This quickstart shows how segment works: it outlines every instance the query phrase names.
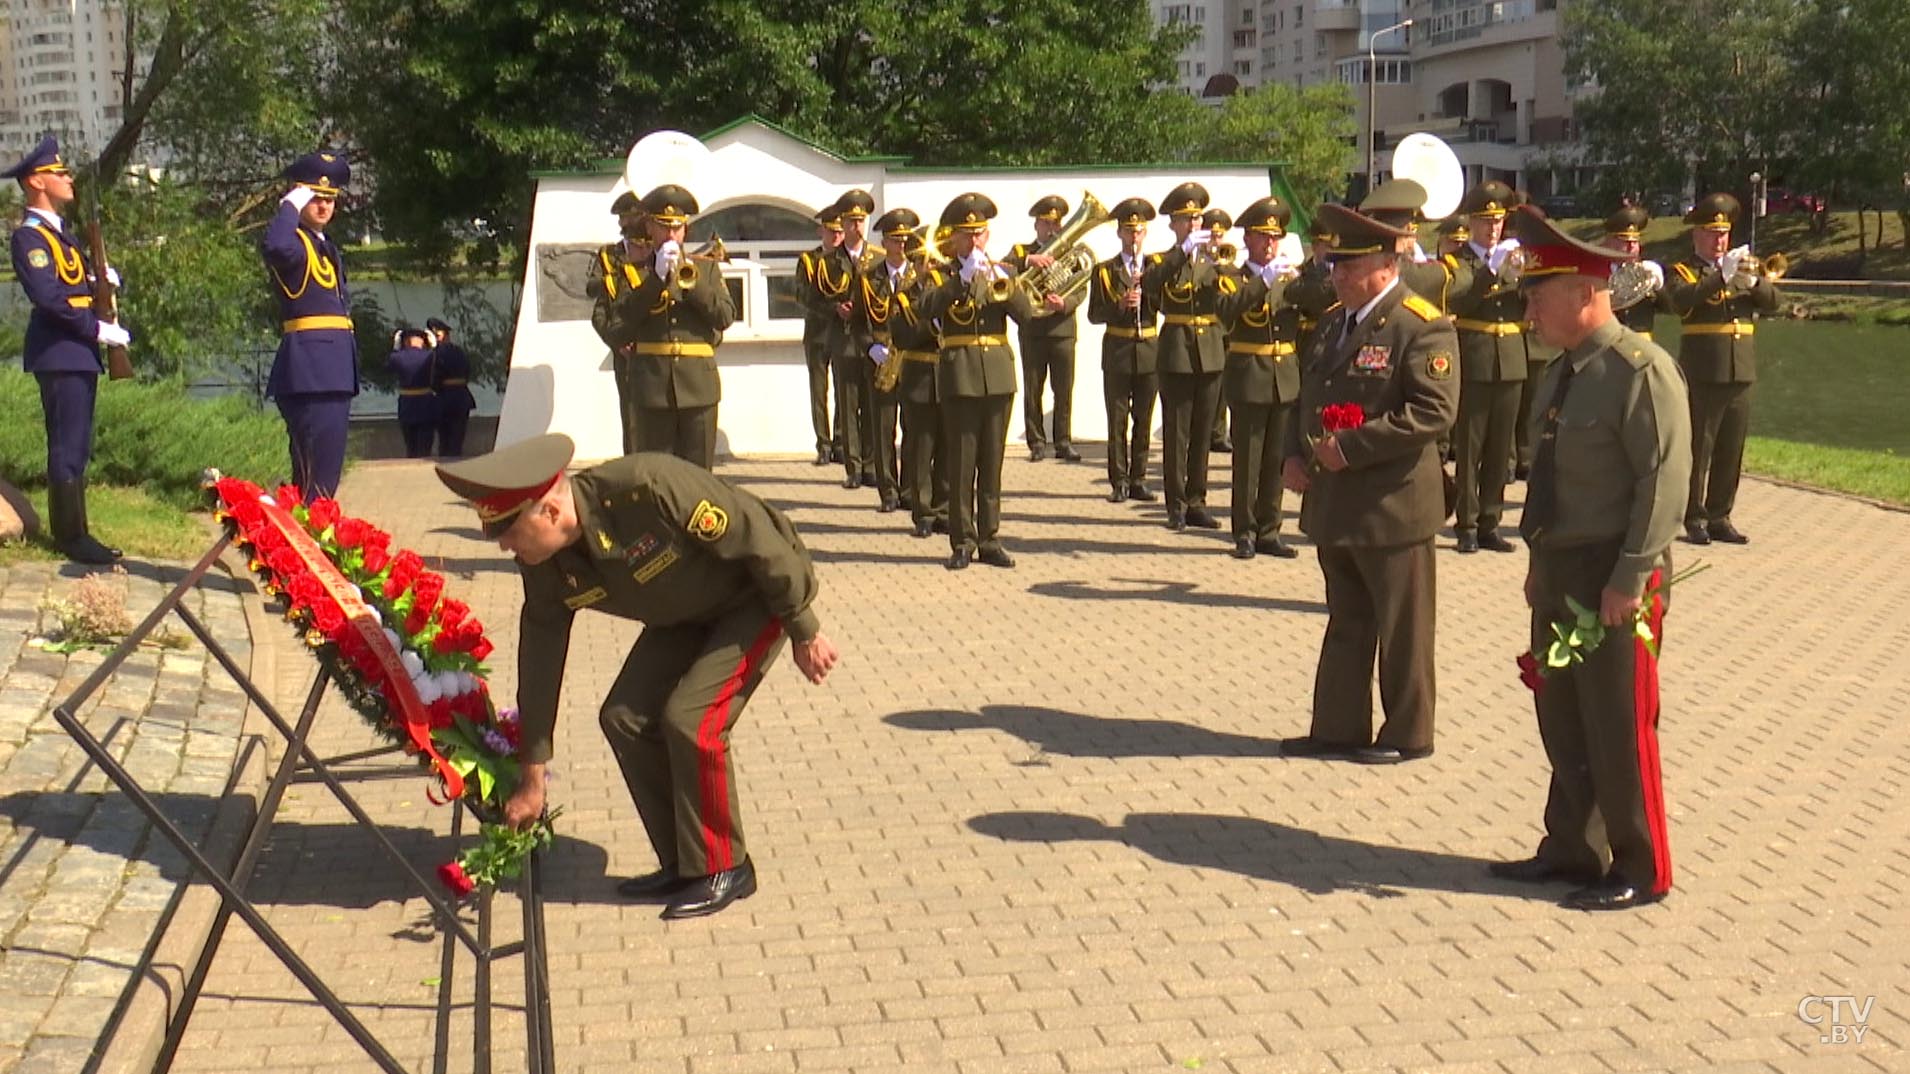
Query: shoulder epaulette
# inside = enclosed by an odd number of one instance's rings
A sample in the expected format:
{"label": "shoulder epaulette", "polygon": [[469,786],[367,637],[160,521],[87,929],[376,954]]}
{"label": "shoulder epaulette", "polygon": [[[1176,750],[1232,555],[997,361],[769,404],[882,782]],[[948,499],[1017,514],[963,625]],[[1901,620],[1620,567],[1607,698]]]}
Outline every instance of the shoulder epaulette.
{"label": "shoulder epaulette", "polygon": [[1451,270],[1455,271],[1459,269],[1460,265],[1456,256],[1449,253],[1442,256],[1441,261]]}
{"label": "shoulder epaulette", "polygon": [[1221,293],[1229,295],[1237,293],[1240,285],[1232,275],[1220,275],[1217,280],[1217,288]]}
{"label": "shoulder epaulette", "polygon": [[1146,263],[1151,264],[1158,264],[1162,262],[1164,258],[1162,254],[1158,253],[1146,255]]}
{"label": "shoulder epaulette", "polygon": [[1322,319],[1326,316],[1342,308],[1342,304],[1336,301],[1322,311],[1321,317]]}
{"label": "shoulder epaulette", "polygon": [[1695,272],[1685,263],[1679,262],[1674,267],[1682,279],[1688,284],[1692,284],[1698,282],[1700,276]]}
{"label": "shoulder epaulette", "polygon": [[1423,320],[1428,322],[1440,319],[1443,315],[1437,306],[1418,295],[1408,295],[1401,304]]}

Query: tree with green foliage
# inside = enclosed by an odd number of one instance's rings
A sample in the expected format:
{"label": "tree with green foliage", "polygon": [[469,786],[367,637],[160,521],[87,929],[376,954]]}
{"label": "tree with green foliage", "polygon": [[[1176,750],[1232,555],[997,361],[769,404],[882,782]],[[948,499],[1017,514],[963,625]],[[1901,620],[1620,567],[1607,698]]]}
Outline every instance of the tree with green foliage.
{"label": "tree with green foliage", "polygon": [[1299,208],[1310,211],[1315,203],[1344,192],[1354,152],[1351,140],[1356,131],[1351,93],[1346,85],[1334,81],[1302,88],[1273,84],[1237,93],[1195,129],[1195,138],[1187,154],[1190,160],[1280,161],[1296,194],[1309,203]]}
{"label": "tree with green foliage", "polygon": [[1797,92],[1787,99],[1809,105],[1786,109],[1801,124],[1793,147],[1796,163],[1788,180],[1792,187],[1820,192],[1837,204],[1855,204],[1859,209],[1860,250],[1868,248],[1863,221],[1864,210],[1877,209],[1877,245],[1882,245],[1883,206],[1897,206],[1900,213],[1910,212],[1910,78],[1910,55],[1903,46],[1910,40],[1910,5],[1900,0],[1807,0],[1796,40],[1791,43]]}

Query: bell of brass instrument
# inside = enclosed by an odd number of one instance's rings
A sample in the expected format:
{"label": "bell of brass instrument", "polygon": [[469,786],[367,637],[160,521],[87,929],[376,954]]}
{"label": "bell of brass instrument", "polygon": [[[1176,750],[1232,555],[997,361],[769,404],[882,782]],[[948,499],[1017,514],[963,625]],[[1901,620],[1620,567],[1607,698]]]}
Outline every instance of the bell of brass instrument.
{"label": "bell of brass instrument", "polygon": [[1739,262],[1737,272],[1730,282],[1741,289],[1748,289],[1756,284],[1761,277],[1775,283],[1788,273],[1790,263],[1786,254],[1779,252],[1763,256],[1747,255]]}
{"label": "bell of brass instrument", "polygon": [[699,277],[698,262],[717,264],[728,263],[730,259],[720,235],[713,237],[695,249],[685,254],[675,270],[675,281],[681,290],[693,289]]}
{"label": "bell of brass instrument", "polygon": [[902,360],[892,348],[885,361],[877,367],[873,380],[874,386],[877,391],[886,393],[894,390],[898,382]]}
{"label": "bell of brass instrument", "polygon": [[1033,303],[1040,304],[1048,293],[1068,298],[1089,285],[1097,262],[1091,250],[1080,243],[1089,231],[1112,219],[1111,214],[1090,192],[1084,191],[1081,203],[1040,253],[1054,259],[1047,267],[1025,269],[1014,281]]}
{"label": "bell of brass instrument", "polygon": [[1612,270],[1610,277],[1610,288],[1611,300],[1614,311],[1627,309],[1657,294],[1662,286],[1662,276],[1652,272],[1642,260],[1617,264]]}

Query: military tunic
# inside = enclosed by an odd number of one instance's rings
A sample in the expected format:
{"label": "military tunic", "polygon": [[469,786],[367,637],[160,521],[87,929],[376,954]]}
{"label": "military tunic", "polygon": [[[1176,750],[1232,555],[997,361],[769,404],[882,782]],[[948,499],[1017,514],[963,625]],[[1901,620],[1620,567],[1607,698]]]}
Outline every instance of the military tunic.
{"label": "military tunic", "polygon": [[945,460],[944,423],[938,379],[940,343],[936,326],[920,305],[928,287],[942,280],[933,269],[924,274],[919,274],[896,295],[896,312],[889,322],[890,361],[897,362],[895,392],[902,408],[902,490],[907,499],[914,524],[946,529],[949,517],[949,486]]}
{"label": "military tunic", "polygon": [[433,386],[439,406],[438,429],[438,450],[441,455],[451,458],[461,457],[470,414],[477,406],[469,387],[471,371],[469,358],[460,346],[447,340],[438,344],[434,351],[434,375]]}
{"label": "military tunic", "polygon": [[769,505],[692,464],[666,455],[645,452],[575,473],[570,484],[582,532],[580,540],[538,566],[520,565],[524,589],[518,669],[523,761],[541,763],[550,759],[573,618],[586,608],[645,624],[600,710],[600,721],[662,867],[689,878],[737,867],[746,857],[730,741],[732,728],[785,638],[808,642],[820,631],[812,605],[819,587],[807,550],[788,519]]}
{"label": "military tunic", "polygon": [[399,347],[388,356],[387,363],[395,378],[398,395],[396,403],[397,418],[404,437],[407,458],[429,457],[440,417],[440,401],[434,390],[435,364],[433,351],[425,348]]}
{"label": "military tunic", "polygon": [[938,321],[942,330],[937,386],[943,409],[946,464],[950,501],[950,549],[975,553],[999,549],[1001,475],[1008,420],[1016,388],[1015,362],[1005,334],[1012,306],[1025,316],[1029,307],[1020,290],[1011,286],[1005,299],[994,297],[987,271],[978,269],[967,283],[952,269],[929,288],[920,304],[925,315]]}
{"label": "military tunic", "polygon": [[92,276],[83,252],[58,220],[30,210],[22,224],[13,231],[10,241],[12,266],[30,305],[22,354],[24,369],[35,376],[40,394],[47,440],[47,478],[53,485],[82,481],[90,458],[98,377],[104,369],[98,342],[99,322],[92,309]]}
{"label": "military tunic", "polygon": [[1220,374],[1225,362],[1223,334],[1215,314],[1224,288],[1238,289],[1231,279],[1223,277],[1212,262],[1193,259],[1177,245],[1150,262],[1143,275],[1143,288],[1162,312],[1163,325],[1157,349],[1163,420],[1163,479],[1165,504],[1170,522],[1192,507],[1205,507],[1214,417],[1220,400]]}
{"label": "military tunic", "polygon": [[[1436,574],[1431,542],[1446,514],[1437,439],[1453,423],[1459,401],[1454,367],[1459,346],[1450,320],[1397,281],[1348,333],[1347,325],[1357,312],[1340,308],[1325,319],[1303,360],[1299,410],[1287,431],[1287,457],[1309,463],[1310,484],[1302,499],[1300,527],[1318,546],[1329,614],[1316,674],[1310,738],[1335,747],[1354,748],[1375,744],[1410,751],[1431,750],[1434,735]],[[1314,445],[1323,438],[1325,406],[1359,403],[1367,420],[1359,428],[1335,434],[1349,467],[1328,473],[1313,460]],[[1386,718],[1375,739],[1372,729],[1371,685],[1377,648],[1379,689]]]}
{"label": "military tunic", "polygon": [[1452,256],[1471,277],[1470,287],[1453,292],[1450,307],[1458,331],[1460,386],[1458,417],[1453,431],[1456,489],[1455,530],[1460,533],[1494,533],[1501,522],[1520,417],[1521,387],[1528,374],[1528,344],[1524,326],[1524,301],[1516,285],[1505,285],[1491,270],[1477,246],[1469,244]]}
{"label": "military tunic", "polygon": [[[1057,451],[1072,448],[1072,407],[1075,376],[1076,314],[1087,293],[1080,289],[1067,298],[1061,311],[1049,312],[1045,305],[1034,308],[1034,316],[1018,324],[1018,340],[1023,370],[1024,439],[1031,450],[1052,442]],[[1018,272],[1026,267],[1027,256],[1045,252],[1045,243],[1016,244],[1005,262]],[[1052,375],[1054,398],[1052,441],[1046,433],[1042,400]]]}
{"label": "military tunic", "polygon": [[[852,254],[844,244],[827,253],[817,264],[814,293],[818,302],[827,306],[829,317],[825,346],[831,365],[843,435],[843,462],[847,478],[868,484],[878,483],[876,448],[878,418],[873,387],[874,367],[868,352],[874,341],[862,293],[866,279],[874,274],[882,262],[882,253],[875,243],[865,242],[857,254]],[[846,317],[839,312],[838,305],[847,304],[852,308]]]}
{"label": "military tunic", "polygon": [[695,268],[695,278],[688,287],[683,284],[684,264],[666,280],[650,265],[629,266],[636,285],[620,287],[610,302],[612,318],[624,324],[629,340],[620,351],[628,358],[628,386],[636,405],[635,434],[638,450],[667,452],[709,468],[714,466],[721,384],[715,353],[724,332],[736,319],[735,303],[716,266],[709,263],[685,262]]}
{"label": "military tunic", "polygon": [[1762,276],[1748,292],[1729,286],[1715,264],[1679,262],[1667,279],[1666,303],[1683,321],[1678,363],[1688,381],[1693,455],[1685,523],[1690,528],[1729,525],[1740,480],[1753,385],[1756,380],[1754,337],[1756,316],[1777,310],[1779,298],[1776,287]]}
{"label": "military tunic", "polygon": [[641,263],[630,260],[630,244],[621,241],[600,248],[591,263],[586,282],[586,292],[593,300],[592,327],[611,352],[613,377],[617,391],[623,452],[627,454],[638,450],[638,393],[634,383],[636,356],[630,348],[635,341],[634,325],[624,320],[622,297],[639,287],[651,266],[647,258]]}
{"label": "military tunic", "polygon": [[[900,366],[891,372],[884,369],[888,361],[895,361],[894,322],[900,311],[896,292],[903,266],[891,266],[885,258],[864,271],[856,288],[854,320],[866,326],[871,347],[864,347],[863,360],[868,367],[869,405],[872,421],[866,467],[873,467],[880,499],[886,509],[896,505],[901,489],[897,440],[900,407],[899,382]],[[876,363],[870,349],[877,344],[890,350],[882,364]]]}
{"label": "military tunic", "polygon": [[351,400],[359,390],[358,348],[351,319],[348,281],[340,253],[330,237],[301,225],[300,209],[283,201],[265,230],[261,250],[272,280],[280,314],[281,337],[267,383],[267,396],[275,400],[287,425],[293,479],[307,499],[336,494],[344,466]]}
{"label": "military tunic", "polygon": [[799,255],[797,284],[804,311],[803,345],[807,375],[810,414],[817,452],[842,450],[841,412],[839,404],[832,426],[829,405],[831,365],[828,349],[829,322],[835,318],[832,305],[823,302],[816,290],[816,268],[832,249],[820,245]]}
{"label": "military tunic", "polygon": [[[1534,466],[1528,500],[1553,503],[1552,521],[1528,536],[1532,581],[1531,634],[1534,653],[1542,653],[1552,639],[1551,624],[1573,615],[1567,597],[1596,610],[1606,589],[1637,597],[1669,576],[1669,547],[1681,524],[1691,461],[1685,383],[1667,352],[1612,320],[1554,364],[1541,385],[1540,398],[1549,402],[1532,423],[1535,444],[1555,436],[1551,465]],[[1657,654],[1624,628],[1610,628],[1606,641],[1581,664],[1550,672],[1535,697],[1541,737],[1553,770],[1538,857],[1563,872],[1601,875],[1609,855],[1611,876],[1659,896],[1671,887],[1671,863],[1656,730],[1659,717]],[[1663,593],[1646,597],[1646,623],[1662,639]]]}
{"label": "military tunic", "polygon": [[1298,275],[1286,285],[1282,300],[1298,312],[1300,336],[1297,343],[1299,353],[1303,355],[1307,353],[1320,320],[1338,301],[1331,283],[1329,267],[1316,258],[1310,256],[1299,266]]}
{"label": "military tunic", "polygon": [[1271,541],[1281,529],[1282,467],[1286,445],[1285,426],[1300,393],[1299,354],[1300,312],[1283,300],[1287,284],[1279,284],[1279,295],[1272,292],[1256,271],[1249,271],[1236,293],[1222,296],[1217,311],[1226,333],[1227,354],[1222,387],[1231,412],[1233,436],[1231,534],[1238,540]]}
{"label": "military tunic", "polygon": [[1143,489],[1158,389],[1158,303],[1143,287],[1138,308],[1130,311],[1122,304],[1135,281],[1161,256],[1157,254],[1138,259],[1132,273],[1123,256],[1118,255],[1098,264],[1089,289],[1088,320],[1105,326],[1102,347],[1105,410],[1108,422],[1107,476],[1114,494]]}

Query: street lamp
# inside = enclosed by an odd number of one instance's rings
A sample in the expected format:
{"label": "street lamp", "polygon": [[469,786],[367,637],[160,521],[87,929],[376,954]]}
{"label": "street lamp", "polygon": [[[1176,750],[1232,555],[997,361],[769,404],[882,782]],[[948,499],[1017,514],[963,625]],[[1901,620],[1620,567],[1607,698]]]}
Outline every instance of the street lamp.
{"label": "street lamp", "polygon": [[1749,222],[1747,244],[1750,249],[1755,250],[1757,221],[1763,210],[1763,200],[1760,196],[1761,173],[1754,171],[1749,175],[1751,200],[1750,210],[1748,214]]}
{"label": "street lamp", "polygon": [[1368,193],[1377,183],[1377,150],[1375,142],[1375,113],[1377,66],[1375,44],[1378,37],[1410,27],[1414,21],[1410,18],[1376,31],[1369,36],[1368,50],[1367,139],[1367,163],[1366,176]]}

